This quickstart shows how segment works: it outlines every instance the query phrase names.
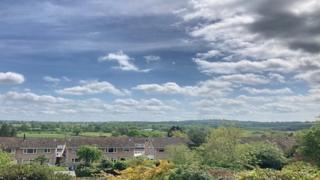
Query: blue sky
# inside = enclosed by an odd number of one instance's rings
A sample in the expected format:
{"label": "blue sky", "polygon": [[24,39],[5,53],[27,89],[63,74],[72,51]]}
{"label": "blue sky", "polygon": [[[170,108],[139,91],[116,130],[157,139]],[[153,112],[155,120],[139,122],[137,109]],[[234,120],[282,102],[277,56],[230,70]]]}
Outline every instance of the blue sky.
{"label": "blue sky", "polygon": [[223,2],[214,0],[171,1],[173,0],[86,0],[74,1],[62,0],[24,1],[20,0],[12,1],[2,0],[0,6],[0,119],[11,120],[89,121],[151,121],[209,119],[216,118],[259,121],[310,121],[320,114],[320,36],[318,14],[320,3],[315,0],[299,1],[278,0],[271,3],[266,0],[259,0],[252,3],[242,0],[227,0]]}

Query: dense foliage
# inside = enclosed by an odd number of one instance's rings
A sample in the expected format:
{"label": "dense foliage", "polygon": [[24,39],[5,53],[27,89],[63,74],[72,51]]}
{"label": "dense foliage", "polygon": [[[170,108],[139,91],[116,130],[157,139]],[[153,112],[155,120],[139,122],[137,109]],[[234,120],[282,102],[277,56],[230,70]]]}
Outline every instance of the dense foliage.
{"label": "dense foliage", "polygon": [[33,164],[31,165],[12,165],[0,170],[0,179],[3,180],[69,180],[73,179],[70,176],[58,173],[53,173],[55,172],[48,167],[46,166],[37,165]]}
{"label": "dense foliage", "polygon": [[1,125],[0,130],[0,137],[12,137],[16,136],[17,132],[16,128],[13,125],[5,123]]}
{"label": "dense foliage", "polygon": [[[164,149],[168,156],[168,160],[149,160],[143,156],[115,162],[103,158],[102,153],[98,148],[90,146],[83,146],[78,150],[77,155],[82,162],[76,167],[76,174],[80,177],[100,177],[109,179],[156,180],[179,180],[240,179],[284,179],[320,179],[319,170],[316,164],[320,166],[320,125],[317,124],[309,129],[305,128],[313,123],[292,123],[288,125],[281,123],[254,123],[250,124],[246,122],[241,123],[234,121],[228,124],[223,121],[202,121],[198,123],[192,121],[188,122],[171,122],[143,123],[139,122],[107,123],[50,123],[34,122],[11,124],[4,125],[5,129],[13,128],[20,132],[26,133],[35,132],[59,135],[62,138],[68,136],[122,136],[145,137],[183,137],[193,142],[186,145],[173,145]],[[47,159],[40,156],[35,160],[33,165],[10,165],[10,155],[0,151],[0,179],[18,179],[24,176],[28,180],[32,177],[40,179],[69,178],[61,175],[54,175],[52,169],[45,166]],[[299,132],[291,132],[270,131],[270,129],[277,129],[276,125],[283,129],[305,129]],[[225,124],[219,127],[215,125]],[[265,124],[265,128],[259,127]]]}
{"label": "dense foliage", "polygon": [[85,164],[83,165],[89,166],[94,162],[98,160],[102,157],[102,152],[98,148],[90,146],[81,146],[77,151],[77,158],[78,156],[79,160],[83,160]]}
{"label": "dense foliage", "polygon": [[301,144],[299,148],[299,149],[304,157],[308,159],[309,161],[313,161],[319,165],[320,165],[320,124],[318,123],[309,130],[303,133],[301,139],[300,138]]}
{"label": "dense foliage", "polygon": [[10,156],[6,153],[0,150],[0,169],[7,167],[10,163]]}

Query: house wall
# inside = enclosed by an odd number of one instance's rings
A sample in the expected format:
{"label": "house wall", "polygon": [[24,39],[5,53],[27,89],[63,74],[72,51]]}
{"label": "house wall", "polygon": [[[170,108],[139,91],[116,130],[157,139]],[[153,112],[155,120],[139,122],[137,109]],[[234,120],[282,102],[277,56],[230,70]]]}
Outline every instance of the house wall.
{"label": "house wall", "polygon": [[[55,155],[55,149],[47,148],[45,149],[49,149],[51,150],[50,153],[46,153],[44,149],[44,148],[35,149],[38,151],[34,154],[25,154],[23,149],[19,149],[21,148],[17,149],[16,150],[14,156],[14,157],[18,164],[25,164],[29,163],[38,157],[43,155],[48,159],[50,164],[54,165],[56,160]],[[33,149],[35,148],[31,148],[29,149]]]}
{"label": "house wall", "polygon": [[[99,148],[103,153],[103,157],[110,160],[115,160],[128,159],[132,157],[133,157],[134,148],[126,148],[130,150],[128,151],[130,152],[124,151],[125,148],[118,148],[120,147],[115,148],[116,150],[116,152],[111,153],[107,152],[107,148],[109,147],[104,147],[106,148]],[[67,165],[71,165],[76,164],[75,159],[79,159],[78,158],[76,154],[78,148],[66,148],[66,161],[65,161]],[[112,148],[114,148],[113,146]]]}

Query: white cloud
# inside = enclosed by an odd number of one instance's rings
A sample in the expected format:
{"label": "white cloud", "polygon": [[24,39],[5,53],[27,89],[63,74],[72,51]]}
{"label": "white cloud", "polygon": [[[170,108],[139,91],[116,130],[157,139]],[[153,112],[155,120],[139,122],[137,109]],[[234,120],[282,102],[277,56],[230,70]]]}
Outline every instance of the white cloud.
{"label": "white cloud", "polygon": [[22,84],[25,80],[24,76],[21,74],[20,74],[13,72],[0,72],[0,84]]}
{"label": "white cloud", "polygon": [[115,53],[110,53],[105,56],[99,57],[98,60],[100,62],[105,62],[114,61],[118,63],[118,66],[113,67],[124,71],[129,71],[144,72],[148,72],[151,70],[149,69],[144,69],[142,70],[140,69],[132,62],[134,59],[130,57],[122,51],[119,51]]}
{"label": "white cloud", "polygon": [[207,59],[208,58],[212,58],[213,57],[222,55],[222,53],[220,51],[216,50],[211,50],[205,53],[197,53],[197,57]]}
{"label": "white cloud", "polygon": [[153,99],[144,99],[140,100],[130,99],[118,99],[114,101],[114,106],[115,104],[116,109],[124,111],[132,110],[145,111],[162,111],[173,110],[174,108],[165,104],[160,100],[155,98],[151,98]]}
{"label": "white cloud", "polygon": [[129,91],[125,90],[121,90],[116,88],[115,86],[108,82],[104,81],[101,82],[97,81],[93,81],[91,82],[82,82],[82,85],[71,87],[59,90],[57,90],[58,95],[59,94],[66,95],[87,95],[103,93],[108,93],[121,96],[123,95],[127,95]]}
{"label": "white cloud", "polygon": [[295,61],[291,60],[281,59],[270,59],[262,61],[255,61],[243,60],[235,62],[210,62],[206,60],[199,59],[195,59],[195,61],[201,71],[208,74],[214,74],[212,73],[223,74],[242,73],[251,72],[255,72],[259,73],[264,72],[277,72],[288,73],[296,71],[307,70],[320,69],[320,62],[315,61],[306,59],[305,60],[301,59]]}
{"label": "white cloud", "polygon": [[310,85],[315,86],[320,86],[320,70],[316,70],[314,71],[310,71],[300,74],[296,75],[295,77],[296,79],[300,79],[305,81],[309,83]]}
{"label": "white cloud", "polygon": [[266,84],[270,82],[270,80],[265,77],[261,75],[251,74],[233,74],[231,75],[226,75],[220,76],[217,78],[216,79],[220,81],[224,81],[231,82],[234,84],[244,84],[251,85]]}
{"label": "white cloud", "polygon": [[43,81],[55,83],[59,83],[61,80],[59,78],[55,78],[50,76],[46,76],[42,78],[45,80]]}
{"label": "white cloud", "polygon": [[156,62],[161,60],[162,59],[158,56],[152,55],[147,55],[149,56],[144,56],[144,58],[148,64],[149,63]]}
{"label": "white cloud", "polygon": [[256,95],[278,95],[293,94],[293,91],[292,90],[288,88],[276,89],[259,89],[246,87],[241,89],[243,90],[249,93],[249,94]]}
{"label": "white cloud", "polygon": [[227,82],[211,80],[207,80],[209,81],[204,81],[199,83],[195,86],[181,86],[177,84],[174,82],[170,82],[162,84],[142,84],[137,86],[132,89],[137,90],[139,90],[148,93],[170,94],[179,94],[189,96],[213,96],[211,95],[221,96],[225,94],[226,92],[231,91],[230,86],[231,88],[231,83]]}
{"label": "white cloud", "polygon": [[22,93],[11,91],[5,94],[0,96],[3,100],[8,101],[16,101],[23,102],[27,104],[31,102],[32,103],[64,103],[68,101],[68,100],[63,98],[51,96],[49,95],[38,95],[34,93],[30,92]]}

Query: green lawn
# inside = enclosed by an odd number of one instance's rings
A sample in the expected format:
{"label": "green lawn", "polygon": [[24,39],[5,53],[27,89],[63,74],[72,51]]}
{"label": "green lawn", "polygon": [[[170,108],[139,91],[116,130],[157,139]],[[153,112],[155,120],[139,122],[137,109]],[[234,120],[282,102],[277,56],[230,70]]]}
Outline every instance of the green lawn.
{"label": "green lawn", "polygon": [[54,132],[55,133],[47,132],[20,132],[16,135],[19,137],[23,137],[24,135],[25,134],[28,139],[28,137],[31,138],[65,138],[65,134]]}
{"label": "green lawn", "polygon": [[110,137],[113,135],[110,133],[96,132],[84,132],[79,134],[81,135],[79,136],[90,137]]}
{"label": "green lawn", "polygon": [[[17,135],[17,137],[23,137],[25,133],[26,137],[33,138],[58,138],[56,139],[68,137],[72,136],[72,134],[67,134],[56,132],[48,132],[39,131],[35,132],[19,132]],[[79,134],[81,135],[79,136],[86,137],[109,137],[113,134],[110,133],[94,132],[84,132]]]}

